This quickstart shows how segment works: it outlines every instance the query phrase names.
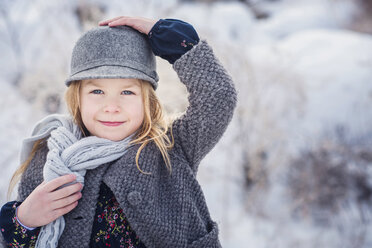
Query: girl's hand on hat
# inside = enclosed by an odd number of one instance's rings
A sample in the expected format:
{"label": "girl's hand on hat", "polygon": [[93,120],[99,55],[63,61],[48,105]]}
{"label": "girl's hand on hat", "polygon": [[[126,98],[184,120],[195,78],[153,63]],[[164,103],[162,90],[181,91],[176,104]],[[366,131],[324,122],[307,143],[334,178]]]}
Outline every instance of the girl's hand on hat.
{"label": "girl's hand on hat", "polygon": [[111,27],[124,25],[129,26],[137,30],[142,33],[148,35],[150,31],[155,24],[156,20],[140,17],[133,17],[122,16],[118,17],[115,17],[115,18],[99,22],[99,26],[103,26],[107,25]]}
{"label": "girl's hand on hat", "polygon": [[59,187],[69,183],[75,182],[76,176],[72,174],[59,177],[48,182],[45,181],[38,186],[33,191],[18,208],[17,217],[20,222],[28,227],[36,227],[43,226],[50,223],[61,216],[69,212],[77,206],[78,200],[82,197],[81,190],[83,186],[81,183],[77,183],[58,189]]}

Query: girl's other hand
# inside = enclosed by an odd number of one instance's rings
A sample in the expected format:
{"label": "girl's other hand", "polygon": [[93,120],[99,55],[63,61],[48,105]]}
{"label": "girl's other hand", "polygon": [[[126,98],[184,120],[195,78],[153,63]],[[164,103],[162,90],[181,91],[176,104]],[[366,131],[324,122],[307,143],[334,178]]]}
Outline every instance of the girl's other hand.
{"label": "girl's other hand", "polygon": [[137,30],[142,33],[148,35],[154,24],[158,21],[151,19],[139,17],[133,17],[121,16],[119,17],[115,17],[115,18],[99,22],[99,26],[103,26],[107,25],[111,27],[124,25],[129,26]]}
{"label": "girl's other hand", "polygon": [[77,206],[79,200],[82,196],[80,191],[83,187],[81,183],[77,183],[58,189],[59,187],[76,180],[76,176],[72,174],[68,175],[65,175],[52,180],[48,183],[44,182],[37,187],[33,191],[18,208],[17,215],[18,220],[24,225],[31,227],[36,227],[43,226],[50,223],[61,216],[69,212]]}

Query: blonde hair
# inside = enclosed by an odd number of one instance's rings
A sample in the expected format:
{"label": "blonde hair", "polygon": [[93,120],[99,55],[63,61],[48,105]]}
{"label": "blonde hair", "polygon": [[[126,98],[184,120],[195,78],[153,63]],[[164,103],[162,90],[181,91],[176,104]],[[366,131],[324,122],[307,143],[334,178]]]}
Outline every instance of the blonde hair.
{"label": "blonde hair", "polygon": [[31,152],[29,156],[26,161],[22,163],[19,167],[14,173],[10,181],[7,194],[7,198],[9,201],[11,194],[11,193],[24,172],[27,168],[29,164],[38,150],[42,147],[45,140],[46,139],[40,139],[42,140],[37,140],[34,144]]}
{"label": "blonde hair", "polygon": [[[142,171],[139,165],[139,157],[141,152],[149,142],[154,141],[161,153],[164,161],[170,173],[171,173],[172,169],[168,151],[174,147],[174,139],[172,131],[172,121],[166,119],[164,115],[162,106],[153,88],[150,83],[144,80],[140,80],[141,84],[142,97],[144,108],[144,119],[142,124],[135,136],[134,140],[131,141],[130,144],[141,144],[137,152],[135,160],[138,169],[141,173],[148,174],[152,174],[147,172]],[[90,135],[82,120],[80,109],[80,97],[81,81],[73,81],[65,93],[65,100],[69,111],[75,123],[78,125],[84,136]],[[35,154],[42,146],[44,140],[39,140],[34,145],[31,153],[26,161],[16,170],[11,179],[8,194],[8,200],[13,189],[28,166]],[[170,137],[168,136],[168,132],[170,133]]]}

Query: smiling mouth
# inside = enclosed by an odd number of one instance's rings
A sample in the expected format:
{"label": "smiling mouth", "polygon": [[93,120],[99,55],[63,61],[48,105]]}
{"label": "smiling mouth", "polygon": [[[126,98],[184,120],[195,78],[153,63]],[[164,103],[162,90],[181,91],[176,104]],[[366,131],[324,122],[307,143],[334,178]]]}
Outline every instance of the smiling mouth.
{"label": "smiling mouth", "polygon": [[99,121],[101,123],[106,126],[119,126],[123,124],[125,122],[113,122]]}

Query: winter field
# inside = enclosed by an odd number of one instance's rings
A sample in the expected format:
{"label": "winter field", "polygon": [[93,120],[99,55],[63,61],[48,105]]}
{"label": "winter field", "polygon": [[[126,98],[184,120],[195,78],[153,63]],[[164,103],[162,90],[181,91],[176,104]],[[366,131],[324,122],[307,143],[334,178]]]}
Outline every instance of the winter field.
{"label": "winter field", "polygon": [[[213,219],[219,224],[221,244],[227,248],[243,248],[247,247],[266,248],[372,248],[372,30],[372,5],[366,0],[288,0],[216,1],[146,0],[126,1],[82,0],[78,1],[16,0],[2,0],[0,4],[0,84],[4,93],[0,99],[0,165],[2,170],[0,184],[0,204],[7,202],[7,192],[9,181],[18,164],[18,155],[22,139],[29,135],[36,121],[50,113],[65,113],[66,109],[62,100],[65,87],[63,83],[69,72],[69,61],[73,45],[82,32],[96,25],[99,20],[122,15],[180,19],[192,23],[202,39],[206,39],[234,79],[238,93],[238,105],[232,122],[221,140],[200,166],[198,178],[203,189]],[[187,108],[187,93],[169,63],[158,58],[158,70],[160,78],[158,93],[168,114],[182,113]],[[8,200],[15,200],[15,194]]]}

